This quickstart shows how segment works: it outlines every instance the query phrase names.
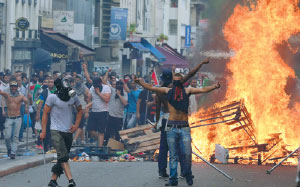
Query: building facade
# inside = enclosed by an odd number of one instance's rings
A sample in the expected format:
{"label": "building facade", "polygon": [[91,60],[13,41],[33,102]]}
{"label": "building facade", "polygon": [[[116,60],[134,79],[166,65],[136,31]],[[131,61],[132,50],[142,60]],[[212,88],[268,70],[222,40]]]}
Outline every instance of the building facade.
{"label": "building facade", "polygon": [[29,71],[33,61],[33,56],[35,49],[40,46],[38,31],[39,0],[8,0],[6,1],[0,1],[0,14],[2,14],[2,18],[3,22],[1,22],[2,26],[1,33],[1,50],[0,57],[1,63],[0,67],[1,71],[5,69],[9,69],[13,72],[20,70],[29,73]]}

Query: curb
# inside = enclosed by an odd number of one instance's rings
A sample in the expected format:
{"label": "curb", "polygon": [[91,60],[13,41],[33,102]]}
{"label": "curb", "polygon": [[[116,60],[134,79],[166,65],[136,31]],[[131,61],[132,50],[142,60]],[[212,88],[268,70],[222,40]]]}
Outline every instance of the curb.
{"label": "curb", "polygon": [[[41,165],[45,162],[44,161],[43,155],[41,156],[35,157],[23,160],[20,160],[16,161],[21,163],[19,164],[15,164],[15,165],[10,163],[5,165],[5,164],[0,167],[2,168],[0,171],[0,178],[7,175],[21,171],[27,169]],[[55,158],[55,154],[48,154],[50,155],[45,155],[45,158],[47,164],[57,158]]]}

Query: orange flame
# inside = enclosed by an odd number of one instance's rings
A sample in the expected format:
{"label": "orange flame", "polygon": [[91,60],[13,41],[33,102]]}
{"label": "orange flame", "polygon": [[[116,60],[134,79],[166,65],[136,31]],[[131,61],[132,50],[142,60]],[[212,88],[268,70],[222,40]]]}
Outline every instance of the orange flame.
{"label": "orange flame", "polygon": [[[298,102],[294,108],[288,108],[291,97],[284,92],[288,77],[295,78],[295,73],[293,69],[287,65],[276,50],[276,46],[288,41],[291,36],[300,32],[300,12],[298,6],[298,0],[257,0],[257,3],[249,2],[250,6],[237,5],[232,16],[228,20],[223,30],[225,37],[229,44],[229,48],[236,52],[235,56],[231,58],[227,66],[228,70],[233,74],[225,78],[228,80],[228,89],[226,95],[226,101],[230,101],[243,99],[254,123],[255,133],[259,144],[266,143],[266,139],[270,134],[277,133],[281,133],[284,144],[289,145],[288,149],[293,150],[300,146],[300,113],[296,106],[300,106]],[[238,134],[229,134],[228,127],[224,126],[208,127],[202,129],[198,128],[192,132],[194,140],[202,152],[206,154],[206,158],[213,153],[215,144],[218,143],[225,147],[229,144],[233,138],[237,140],[245,138]],[[191,120],[196,120],[194,115]],[[211,132],[216,131],[216,133]]]}

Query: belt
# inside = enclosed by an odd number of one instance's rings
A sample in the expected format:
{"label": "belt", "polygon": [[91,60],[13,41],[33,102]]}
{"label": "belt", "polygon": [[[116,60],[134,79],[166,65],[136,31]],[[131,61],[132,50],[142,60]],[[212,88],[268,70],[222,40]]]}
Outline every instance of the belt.
{"label": "belt", "polygon": [[173,124],[175,125],[167,125],[167,127],[176,128],[181,129],[182,128],[189,127],[189,125],[188,124],[184,125],[177,125]]}
{"label": "belt", "polygon": [[22,117],[20,116],[15,116],[11,117],[7,116],[6,118],[11,119],[17,119]]}

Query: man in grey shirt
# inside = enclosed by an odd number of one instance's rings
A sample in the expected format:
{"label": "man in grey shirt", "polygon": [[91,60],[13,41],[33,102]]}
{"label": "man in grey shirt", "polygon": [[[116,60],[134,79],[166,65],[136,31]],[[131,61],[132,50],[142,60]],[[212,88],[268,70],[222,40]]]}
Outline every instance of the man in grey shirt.
{"label": "man in grey shirt", "polygon": [[[52,168],[52,175],[51,180],[48,186],[53,187],[57,187],[58,185],[56,181],[57,179],[64,171],[69,181],[68,187],[72,187],[76,186],[71,174],[70,167],[68,163],[69,158],[69,154],[71,147],[73,139],[73,133],[77,130],[82,117],[82,108],[79,100],[77,96],[73,97],[70,97],[72,90],[70,86],[66,87],[66,83],[61,83],[66,80],[57,79],[54,83],[57,89],[55,93],[48,96],[44,109],[42,120],[42,132],[39,137],[43,140],[46,136],[46,128],[49,112],[50,114],[50,119],[51,139],[54,146],[57,152],[57,163]],[[75,105],[77,112],[75,125],[72,124],[73,114],[73,108]]]}
{"label": "man in grey shirt", "polygon": [[124,108],[128,103],[128,96],[123,87],[124,87],[124,83],[121,81],[115,82],[117,81],[113,81],[111,85],[111,95],[109,103],[109,107],[108,111],[109,111],[108,121],[107,132],[109,137],[107,138],[113,138],[118,141],[120,141],[120,137],[119,132],[122,128],[123,124]]}

